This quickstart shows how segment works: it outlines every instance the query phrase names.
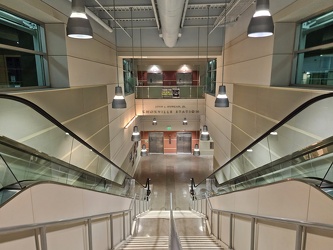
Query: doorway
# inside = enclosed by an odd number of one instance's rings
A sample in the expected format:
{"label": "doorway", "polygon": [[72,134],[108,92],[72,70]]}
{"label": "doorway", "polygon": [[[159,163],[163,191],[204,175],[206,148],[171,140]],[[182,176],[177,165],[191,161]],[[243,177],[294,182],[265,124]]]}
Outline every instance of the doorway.
{"label": "doorway", "polygon": [[163,154],[164,152],[164,143],[163,132],[149,132],[149,153],[158,153]]}
{"label": "doorway", "polygon": [[177,132],[177,154],[184,154],[191,153],[192,149],[191,151],[192,145],[191,146],[192,139],[192,133],[184,132]]}

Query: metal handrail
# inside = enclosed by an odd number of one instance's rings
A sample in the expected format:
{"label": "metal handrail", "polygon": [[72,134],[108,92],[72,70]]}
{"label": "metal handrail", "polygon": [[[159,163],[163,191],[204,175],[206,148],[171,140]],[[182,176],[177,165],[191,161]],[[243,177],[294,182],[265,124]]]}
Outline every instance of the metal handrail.
{"label": "metal handrail", "polygon": [[172,250],[182,250],[182,248],[179,237],[177,232],[173,215],[173,209],[172,205],[173,201],[172,197],[172,193],[170,193],[170,224],[169,249]]}
{"label": "metal handrail", "polygon": [[[220,229],[220,214],[224,213],[230,215],[229,234],[229,242],[228,249],[233,249],[233,234],[234,228],[233,230],[234,225],[233,220],[235,216],[245,217],[251,219],[251,228],[250,226],[251,234],[251,238],[250,249],[253,250],[256,248],[254,247],[255,241],[255,225],[258,220],[275,222],[294,225],[296,226],[296,231],[295,250],[302,250],[302,242],[304,239],[303,233],[304,229],[308,228],[312,228],[328,230],[333,231],[333,225],[324,223],[315,222],[311,222],[281,217],[265,216],[247,213],[237,212],[228,210],[218,209],[213,208],[208,196],[205,192],[205,200],[208,205],[211,212],[210,221],[210,226],[212,229],[213,219],[213,213],[217,214],[217,238],[219,241]],[[196,211],[194,208],[194,204],[195,200],[192,200],[192,210]],[[209,222],[208,212],[206,208],[206,214],[204,214]]]}

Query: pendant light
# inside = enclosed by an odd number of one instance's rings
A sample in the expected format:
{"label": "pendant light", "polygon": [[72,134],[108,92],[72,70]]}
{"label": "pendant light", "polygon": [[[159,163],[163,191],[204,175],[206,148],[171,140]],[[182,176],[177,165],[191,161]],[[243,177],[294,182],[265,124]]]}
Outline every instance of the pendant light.
{"label": "pendant light", "polygon": [[140,155],[143,157],[148,155],[147,148],[146,150],[146,146],[144,143],[142,146]]}
{"label": "pendant light", "polygon": [[[126,104],[125,98],[124,98],[121,86],[119,86],[119,82],[118,63],[118,54],[117,49],[118,51],[117,44],[117,31],[116,27],[114,28],[115,32],[115,38],[116,56],[116,70],[117,76],[118,86],[115,87],[115,95],[112,102],[112,108],[115,109],[119,109],[126,108],[127,105]],[[114,20],[115,19],[116,21],[115,12],[115,1],[113,1]]]}
{"label": "pendant light", "polygon": [[[142,144],[141,147],[141,151],[140,155],[143,156],[141,157],[148,156],[148,152],[145,144]],[[140,61],[142,64],[142,40],[141,27],[140,30]],[[144,116],[144,107],[143,94],[142,97],[142,116]],[[156,119],[154,117],[153,121],[153,125],[156,125],[157,123]],[[143,133],[144,131],[144,120],[143,122]],[[133,23],[132,25],[132,32],[133,30]],[[134,57],[133,55],[133,59],[134,61]],[[133,43],[132,46],[133,48]],[[131,16],[132,18],[132,15]]]}
{"label": "pendant light", "polygon": [[197,144],[196,143],[193,151],[193,155],[196,156],[200,156],[200,154],[199,145]]}
{"label": "pendant light", "polygon": [[139,131],[138,126],[134,126],[133,131],[131,138],[131,141],[139,141],[141,140],[141,136]]}
{"label": "pendant light", "polygon": [[184,125],[188,125],[187,119],[185,117],[182,123]]}
{"label": "pendant light", "polygon": [[157,121],[156,118],[153,118],[152,125],[157,125]]}
{"label": "pendant light", "polygon": [[[196,156],[200,156],[200,152],[199,145],[200,144],[196,143],[193,150],[193,155]],[[198,27],[198,62],[200,61],[199,58],[200,60],[199,46],[200,38],[199,40],[200,34],[200,27]],[[198,97],[199,93],[198,88],[198,84],[197,86],[197,93],[196,91],[197,97],[197,111],[198,109]],[[199,139],[198,134],[198,130],[196,130],[196,140],[200,141],[197,139]],[[200,65],[198,65],[198,69],[197,76],[198,77],[200,69]]]}
{"label": "pendant light", "polygon": [[201,133],[200,140],[207,141],[211,140],[210,139],[210,135],[209,134],[207,125],[203,125],[203,128]]}
{"label": "pendant light", "polygon": [[83,39],[91,39],[93,36],[93,31],[90,23],[85,12],[84,0],[72,0],[72,12],[68,20],[66,30],[67,36],[72,38]]}
{"label": "pendant light", "polygon": [[222,85],[220,86],[219,87],[219,91],[217,96],[215,100],[215,107],[229,107],[229,101],[226,92],[226,87],[224,84],[223,86],[224,80],[224,70],[225,52],[225,45],[226,27],[226,6],[224,9],[224,34],[221,32],[223,35],[223,42],[222,46],[223,46],[222,52],[223,56],[222,60]]}
{"label": "pendant light", "polygon": [[274,26],[273,19],[270,13],[269,8],[269,0],[257,0],[256,3],[256,11],[251,19],[251,20],[248,27],[248,32],[247,30],[248,37],[265,37],[270,36],[274,34]]}

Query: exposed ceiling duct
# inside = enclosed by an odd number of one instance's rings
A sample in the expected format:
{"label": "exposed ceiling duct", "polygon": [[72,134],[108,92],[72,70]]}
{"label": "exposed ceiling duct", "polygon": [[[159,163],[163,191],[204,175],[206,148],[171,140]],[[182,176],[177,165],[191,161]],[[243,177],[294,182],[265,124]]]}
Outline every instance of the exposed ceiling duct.
{"label": "exposed ceiling duct", "polygon": [[157,0],[158,12],[160,20],[161,25],[162,35],[164,42],[167,47],[173,47],[175,46],[178,39],[179,34],[180,30],[180,24],[181,24],[184,7],[185,0]]}

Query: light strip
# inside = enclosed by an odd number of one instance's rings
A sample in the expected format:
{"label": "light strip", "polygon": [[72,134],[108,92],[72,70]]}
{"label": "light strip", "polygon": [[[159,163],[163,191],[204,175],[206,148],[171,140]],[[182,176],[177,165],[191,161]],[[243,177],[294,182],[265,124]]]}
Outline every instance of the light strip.
{"label": "light strip", "polygon": [[134,121],[138,116],[139,115],[135,115],[126,125],[124,128],[127,129]]}

